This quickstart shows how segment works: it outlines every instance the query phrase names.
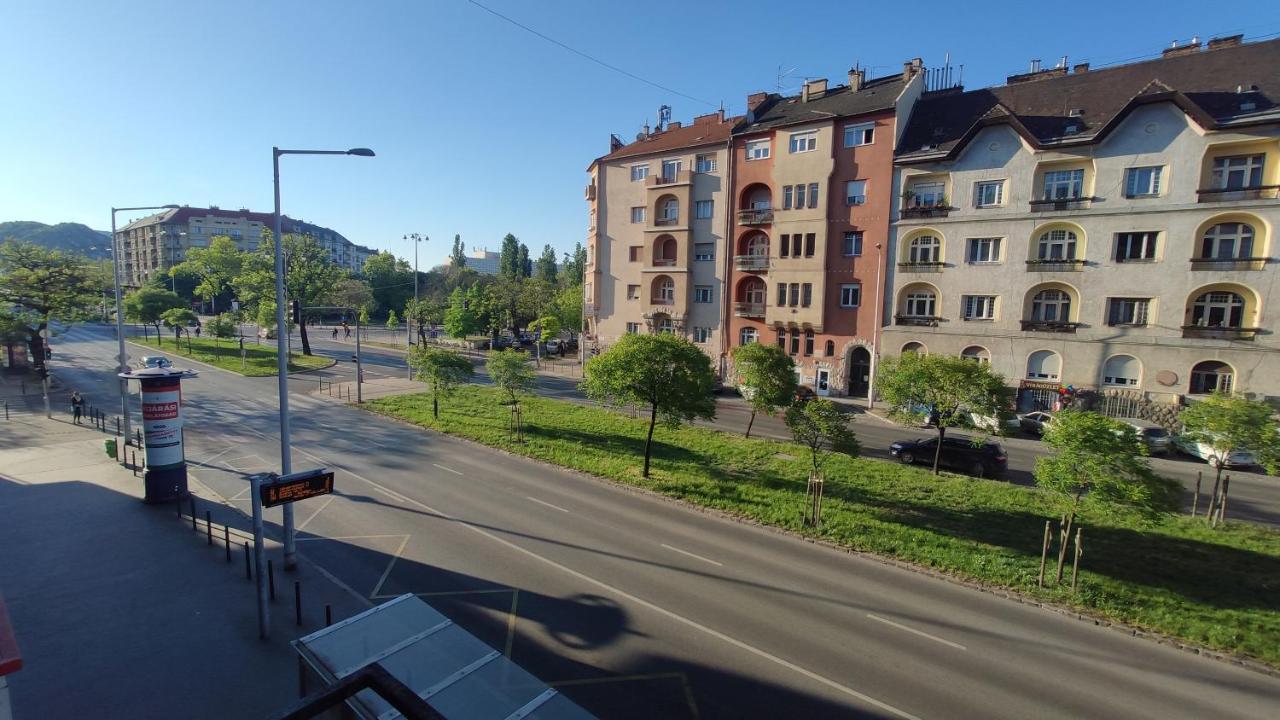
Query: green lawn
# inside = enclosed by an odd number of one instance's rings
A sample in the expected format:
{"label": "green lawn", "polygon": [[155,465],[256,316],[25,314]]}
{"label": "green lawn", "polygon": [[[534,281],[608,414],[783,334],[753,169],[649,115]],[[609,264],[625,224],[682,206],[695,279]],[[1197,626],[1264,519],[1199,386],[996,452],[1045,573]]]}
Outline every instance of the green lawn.
{"label": "green lawn", "polygon": [[646,422],[603,409],[536,397],[524,400],[525,442],[517,445],[505,430],[510,413],[493,389],[470,385],[442,400],[440,421],[432,419],[429,394],[380,398],[365,404],[372,410],[536,459],[579,470],[850,547],[945,571],[961,578],[1013,590],[1104,617],[1280,665],[1280,531],[1235,522],[1213,531],[1200,521],[1172,514],[1149,520],[1125,511],[1085,510],[1082,515],[1084,553],[1079,591],[1073,596],[1067,587],[1036,588],[1044,521],[1060,514],[1053,497],[1036,489],[954,475],[932,476],[924,469],[838,455],[829,463],[823,528],[815,530],[800,523],[807,473],[807,449],[796,444],[752,439],[699,427],[657,428],[651,478],[639,475]]}
{"label": "green lawn", "polygon": [[[211,338],[190,338],[190,352],[188,348],[188,338],[184,336],[176,347],[171,334],[163,339],[163,344],[159,345],[153,332],[149,338],[135,337],[130,338],[131,342],[159,348],[170,353],[174,353],[251,377],[272,376],[277,375],[277,354],[274,339],[270,343],[256,344],[246,338],[244,363],[242,368],[238,340],[234,338],[215,341]],[[332,359],[315,356],[305,356],[296,351],[289,363],[289,371],[293,372],[326,367],[332,363]]]}

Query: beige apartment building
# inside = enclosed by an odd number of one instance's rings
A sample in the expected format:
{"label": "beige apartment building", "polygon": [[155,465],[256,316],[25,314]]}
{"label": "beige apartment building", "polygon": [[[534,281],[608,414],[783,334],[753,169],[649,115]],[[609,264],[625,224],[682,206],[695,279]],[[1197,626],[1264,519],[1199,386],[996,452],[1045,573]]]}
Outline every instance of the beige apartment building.
{"label": "beige apartment building", "polygon": [[970,92],[927,94],[917,103],[896,152],[896,201],[882,346],[886,356],[908,351],[940,353],[988,362],[1018,387],[1020,409],[1056,407],[1059,387],[1113,391],[1167,404],[1220,389],[1280,398],[1280,336],[1275,332],[1280,304],[1274,237],[1280,225],[1280,40],[1244,44],[1238,36],[1167,49],[1160,59],[1105,69],[1056,67],[1009,78],[1005,86]]}
{"label": "beige apartment building", "polygon": [[671,332],[688,338],[706,352],[719,372],[723,373],[726,347],[723,312],[726,287],[728,204],[730,185],[728,156],[730,133],[739,118],[726,118],[721,112],[696,117],[688,127],[676,121],[643,133],[629,145],[614,139],[612,151],[591,163],[586,196],[590,209],[584,289],[584,350],[602,350],[627,333]]}

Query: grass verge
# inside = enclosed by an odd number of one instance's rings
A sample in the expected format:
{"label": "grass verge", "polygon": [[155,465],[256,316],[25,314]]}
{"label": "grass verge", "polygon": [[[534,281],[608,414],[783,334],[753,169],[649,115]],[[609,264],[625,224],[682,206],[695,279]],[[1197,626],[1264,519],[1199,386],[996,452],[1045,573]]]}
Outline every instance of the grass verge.
{"label": "grass verge", "polygon": [[[154,333],[149,338],[131,337],[130,341],[194,359],[217,367],[251,377],[273,376],[277,374],[277,354],[274,341],[269,345],[246,343],[243,368],[237,339],[189,338],[184,336],[177,346],[171,337],[159,344]],[[288,371],[293,372],[327,367],[333,362],[327,357],[307,356],[295,353],[289,362]]]}
{"label": "grass verge", "polygon": [[651,478],[639,475],[646,423],[608,410],[537,397],[524,399],[525,443],[514,443],[506,429],[509,412],[494,389],[470,385],[441,401],[441,419],[432,419],[429,394],[384,397],[365,404],[371,410],[528,457],[656,491],[666,495],[849,547],[944,571],[964,579],[1000,587],[1213,648],[1280,666],[1280,531],[1238,522],[1211,531],[1204,522],[1181,515],[1163,515],[1153,519],[1123,511],[1088,508],[1081,515],[1084,549],[1079,590],[1073,594],[1067,585],[1040,589],[1036,585],[1045,520],[1061,513],[1052,496],[1037,489],[955,475],[931,476],[926,470],[877,460],[835,456],[829,461],[823,528],[811,529],[800,522],[808,469],[807,449],[797,444],[741,437],[701,427],[657,428]]}

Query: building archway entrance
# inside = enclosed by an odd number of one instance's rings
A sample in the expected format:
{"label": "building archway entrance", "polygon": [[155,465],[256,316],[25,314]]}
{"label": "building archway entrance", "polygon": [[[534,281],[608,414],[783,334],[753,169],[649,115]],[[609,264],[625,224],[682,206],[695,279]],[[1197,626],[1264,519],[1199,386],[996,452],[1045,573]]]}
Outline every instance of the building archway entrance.
{"label": "building archway entrance", "polygon": [[867,398],[870,384],[871,355],[865,346],[858,346],[853,349],[850,357],[849,368],[849,377],[847,385],[849,389],[849,396],[855,398]]}

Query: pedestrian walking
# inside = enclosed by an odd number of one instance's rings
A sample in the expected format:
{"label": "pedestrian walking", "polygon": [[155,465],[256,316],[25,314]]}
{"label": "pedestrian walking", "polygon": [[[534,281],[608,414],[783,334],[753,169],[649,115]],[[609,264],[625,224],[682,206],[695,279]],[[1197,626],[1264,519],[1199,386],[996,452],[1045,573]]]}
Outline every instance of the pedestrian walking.
{"label": "pedestrian walking", "polygon": [[73,390],[71,397],[71,402],[73,413],[73,424],[80,424],[83,413],[84,403],[84,399],[77,390]]}
{"label": "pedestrian walking", "polygon": [[343,327],[344,331],[344,339],[349,339],[351,335],[351,328],[344,323]]}
{"label": "pedestrian walking", "polygon": [[198,340],[201,335],[201,331],[202,327],[198,320],[195,329],[195,335]]}
{"label": "pedestrian walking", "polygon": [[338,336],[338,328],[335,326],[332,330],[332,339],[336,340]]}

